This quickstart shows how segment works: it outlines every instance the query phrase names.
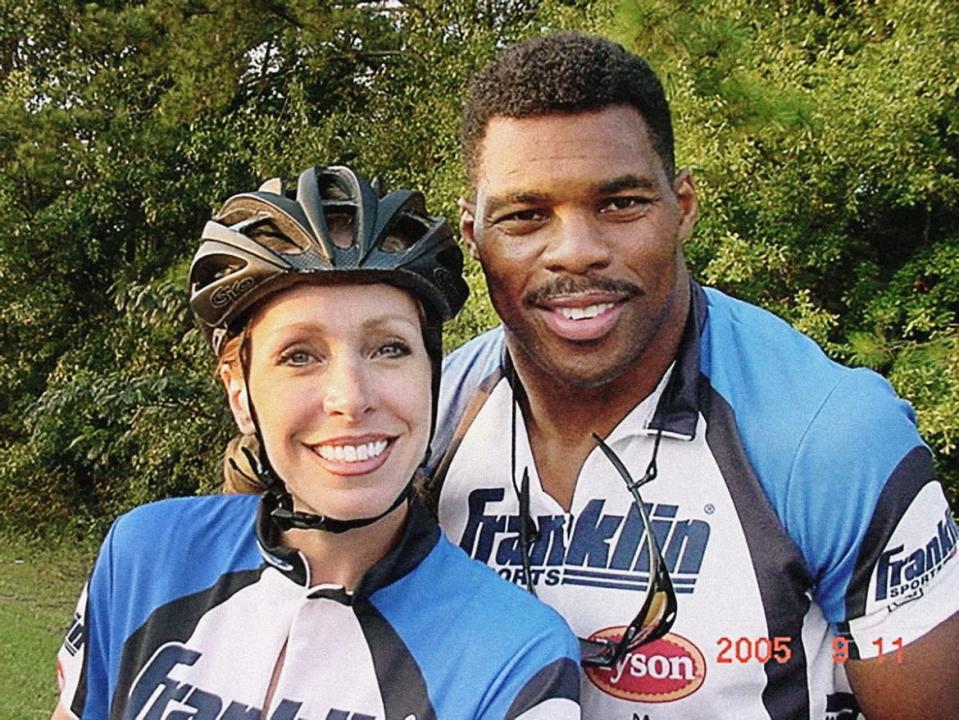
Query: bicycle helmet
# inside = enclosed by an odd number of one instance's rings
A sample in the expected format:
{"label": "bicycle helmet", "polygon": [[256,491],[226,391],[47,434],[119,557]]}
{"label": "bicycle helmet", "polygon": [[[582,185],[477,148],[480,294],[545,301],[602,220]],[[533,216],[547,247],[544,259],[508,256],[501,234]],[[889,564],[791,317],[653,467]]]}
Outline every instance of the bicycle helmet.
{"label": "bicycle helmet", "polygon": [[287,196],[279,179],[268,180],[257,192],[239,194],[228,199],[214,219],[207,223],[189,274],[191,308],[218,356],[226,341],[243,327],[246,311],[260,299],[296,282],[384,282],[406,289],[422,302],[429,326],[440,324],[457,314],[468,296],[468,287],[462,277],[462,255],[444,218],[428,215],[422,194],[409,190],[397,190],[382,197],[363,177],[346,167],[314,167],[300,174],[294,199]]}
{"label": "bicycle helmet", "polygon": [[[462,277],[463,256],[444,217],[428,215],[422,193],[401,189],[385,195],[349,167],[311,167],[300,174],[294,196],[289,195],[278,178],[265,182],[258,191],[231,196],[203,230],[202,242],[189,271],[190,307],[218,358],[228,340],[241,332],[257,302],[296,283],[387,283],[408,291],[419,300],[425,316],[423,339],[432,364],[432,412],[430,438],[435,427],[442,356],[441,326],[458,312],[468,296],[468,287]],[[343,520],[293,511],[291,497],[269,463],[251,398],[251,409],[260,449],[259,457],[246,453],[253,471],[272,496],[272,515],[282,528],[308,528],[339,532],[368,525],[394,510],[409,494],[411,483],[384,513],[367,519]]]}

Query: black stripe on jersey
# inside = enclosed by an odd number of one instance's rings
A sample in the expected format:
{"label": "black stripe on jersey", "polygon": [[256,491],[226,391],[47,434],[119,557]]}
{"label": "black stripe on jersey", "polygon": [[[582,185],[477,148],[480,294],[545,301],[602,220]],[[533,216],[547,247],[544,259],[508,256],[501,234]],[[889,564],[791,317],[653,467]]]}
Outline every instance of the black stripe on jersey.
{"label": "black stripe on jersey", "polygon": [[571,700],[578,703],[580,692],[580,678],[578,665],[569,658],[561,658],[544,667],[532,677],[518,694],[505,716],[503,720],[514,720],[546,699],[563,698]]}
{"label": "black stripe on jersey", "polygon": [[[91,650],[89,640],[88,630],[84,625],[82,639],[84,656],[76,691],[74,695],[73,702],[70,709],[72,713],[78,717],[82,717],[83,713],[83,709],[86,703],[87,687],[87,672],[90,659],[89,654]],[[88,595],[84,612],[84,618],[92,618],[89,595]],[[92,572],[88,580],[88,586],[92,579]]]}
{"label": "black stripe on jersey", "polygon": [[690,281],[690,306],[674,368],[661,397],[649,426],[652,429],[693,439],[696,433],[699,416],[701,386],[707,382],[700,375],[700,337],[706,320],[707,302],[703,288]]}
{"label": "black stripe on jersey", "polygon": [[127,701],[139,673],[163,645],[172,642],[185,643],[192,635],[199,621],[213,608],[225,602],[238,592],[259,581],[263,568],[259,568],[222,575],[215,585],[205,590],[179,598],[157,608],[140,628],[125,641],[117,681],[117,686],[111,703],[110,720],[123,720],[127,715]]}
{"label": "black stripe on jersey", "polygon": [[767,682],[762,694],[763,702],[772,720],[808,718],[810,710],[805,652],[801,638],[804,617],[811,604],[806,593],[812,582],[802,556],[776,515],[763,491],[743,448],[737,432],[734,413],[726,401],[708,385],[708,380],[704,377],[703,386],[709,394],[702,406],[707,422],[706,441],[728,487],[743,529],[755,572],[764,609],[769,637],[789,637],[793,657],[785,664],[771,658],[764,666]]}
{"label": "black stripe on jersey", "polygon": [[410,503],[408,514],[400,540],[387,554],[363,575],[354,593],[354,598],[365,598],[400,579],[416,569],[436,545],[440,537],[441,532],[435,518],[421,502],[415,500]]}
{"label": "black stripe on jersey", "polygon": [[375,672],[381,692],[386,718],[406,718],[412,716],[419,720],[436,720],[436,714],[429,697],[425,680],[419,667],[409,650],[394,628],[372,604],[367,598],[359,598],[354,603],[353,608],[369,647]]}
{"label": "black stripe on jersey", "polygon": [[[893,471],[880,494],[869,526],[862,542],[846,598],[846,617],[852,619],[865,615],[870,583],[874,569],[901,519],[922,488],[936,479],[930,452],[923,446],[917,446],[905,455]],[[850,643],[850,656],[858,659],[858,650]]]}

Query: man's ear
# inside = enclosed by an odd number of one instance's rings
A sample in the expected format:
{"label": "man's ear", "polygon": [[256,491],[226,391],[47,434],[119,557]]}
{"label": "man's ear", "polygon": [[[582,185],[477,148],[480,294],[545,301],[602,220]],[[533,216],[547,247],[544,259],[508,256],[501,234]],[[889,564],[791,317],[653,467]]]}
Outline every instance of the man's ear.
{"label": "man's ear", "polygon": [[475,239],[474,215],[475,211],[475,203],[461,197],[457,204],[459,209],[460,217],[459,225],[462,239],[469,253],[474,259],[479,260],[479,255]]}
{"label": "man's ear", "polygon": [[241,368],[232,364],[223,364],[220,369],[219,374],[225,387],[231,411],[239,431],[245,435],[252,435],[256,430],[252,417],[247,387]]}
{"label": "man's ear", "polygon": [[689,238],[699,216],[698,199],[692,177],[688,169],[682,169],[676,176],[673,186],[678,201],[680,213],[679,236],[683,242]]}

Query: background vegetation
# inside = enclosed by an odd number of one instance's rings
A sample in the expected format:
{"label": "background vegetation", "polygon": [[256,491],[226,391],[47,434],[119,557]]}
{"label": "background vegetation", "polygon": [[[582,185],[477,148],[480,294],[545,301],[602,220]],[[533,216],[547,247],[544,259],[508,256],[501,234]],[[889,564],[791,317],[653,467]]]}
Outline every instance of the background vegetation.
{"label": "background vegetation", "polygon": [[[836,359],[879,369],[913,405],[953,495],[959,481],[959,5],[931,0],[748,2],[744,0],[393,0],[386,2],[291,0],[148,0],[144,2],[0,0],[0,409],[0,533],[45,537],[97,536],[117,512],[153,498],[214,490],[218,479],[218,455],[231,430],[206,349],[188,315],[184,277],[203,222],[227,196],[277,174],[291,179],[311,162],[350,162],[390,184],[408,183],[426,190],[432,209],[452,215],[463,184],[457,153],[456,126],[462,89],[471,72],[503,44],[550,29],[573,27],[607,34],[649,58],[664,78],[676,112],[679,163],[693,166],[703,200],[703,217],[688,250],[695,274],[707,282],[776,311],[824,344]],[[493,323],[477,267],[470,266],[474,298],[449,339],[455,345]]]}
{"label": "background vegetation", "polygon": [[4,670],[0,675],[0,717],[4,720],[48,720],[56,703],[57,689],[55,658],[74,608],[96,548],[95,542],[88,542],[78,545],[70,541],[41,547],[38,543],[6,542],[0,548],[0,654],[4,659]]}

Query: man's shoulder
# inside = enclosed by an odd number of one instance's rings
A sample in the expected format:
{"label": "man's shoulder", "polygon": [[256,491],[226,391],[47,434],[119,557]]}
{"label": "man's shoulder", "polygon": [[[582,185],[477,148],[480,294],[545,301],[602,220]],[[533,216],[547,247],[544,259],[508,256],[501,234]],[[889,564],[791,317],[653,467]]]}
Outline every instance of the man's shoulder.
{"label": "man's shoulder", "polygon": [[493,370],[501,364],[505,339],[505,334],[502,326],[498,326],[483,333],[471,339],[453,351],[444,358],[443,367],[444,382],[447,378],[459,378],[465,375],[480,373],[484,374]]}
{"label": "man's shoulder", "polygon": [[[430,462],[435,464],[451,442],[456,427],[467,407],[484,384],[495,382],[502,376],[505,336],[502,325],[475,337],[451,353],[444,359],[438,406],[438,414]],[[436,468],[432,463],[427,469],[431,474]]]}
{"label": "man's shoulder", "polygon": [[897,396],[886,379],[869,369],[848,367],[830,358],[819,344],[770,311],[707,288],[708,315],[707,330],[701,339],[701,368],[715,390],[732,405],[740,422],[748,423],[757,420],[764,425],[769,414],[792,419],[798,430],[814,422],[822,426],[854,416],[860,424],[878,418],[877,425],[890,414],[913,420],[911,407]]}

